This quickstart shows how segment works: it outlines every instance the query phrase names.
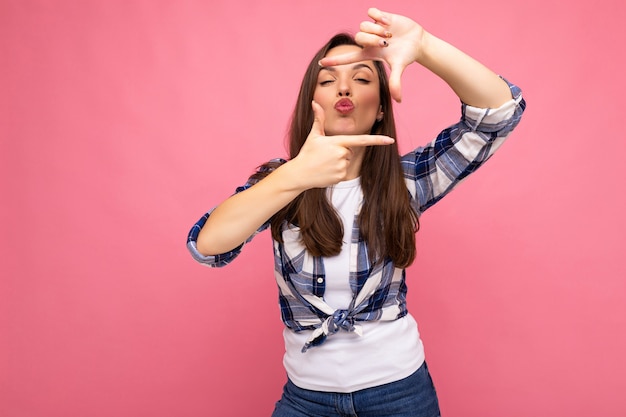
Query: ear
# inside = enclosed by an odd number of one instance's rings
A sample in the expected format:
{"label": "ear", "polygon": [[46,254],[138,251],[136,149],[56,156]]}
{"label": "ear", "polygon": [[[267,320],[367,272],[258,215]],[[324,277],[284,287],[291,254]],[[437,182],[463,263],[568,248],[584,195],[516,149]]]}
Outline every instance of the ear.
{"label": "ear", "polygon": [[379,111],[377,116],[376,119],[378,122],[382,121],[382,120],[384,116],[384,112],[382,110],[382,105],[379,106]]}

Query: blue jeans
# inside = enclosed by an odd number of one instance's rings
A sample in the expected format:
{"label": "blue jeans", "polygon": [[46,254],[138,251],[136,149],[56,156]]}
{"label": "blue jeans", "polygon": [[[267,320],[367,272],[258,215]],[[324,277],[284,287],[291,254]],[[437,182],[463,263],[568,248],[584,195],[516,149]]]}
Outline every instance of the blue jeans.
{"label": "blue jeans", "polygon": [[408,377],[398,381],[350,393],[338,393],[313,391],[300,388],[288,380],[284,388],[282,397],[277,403],[272,417],[440,417],[440,412],[436,392],[425,362],[416,372]]}

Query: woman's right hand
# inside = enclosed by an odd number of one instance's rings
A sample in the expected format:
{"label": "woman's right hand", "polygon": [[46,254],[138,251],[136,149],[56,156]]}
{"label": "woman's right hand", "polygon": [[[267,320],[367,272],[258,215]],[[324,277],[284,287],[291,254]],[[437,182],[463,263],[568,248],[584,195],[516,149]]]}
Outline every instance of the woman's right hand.
{"label": "woman's right hand", "polygon": [[290,163],[296,170],[296,175],[299,187],[304,190],[312,188],[324,188],[345,180],[350,176],[358,176],[359,172],[354,169],[360,169],[360,159],[358,165],[354,165],[355,160],[354,156],[364,148],[370,146],[388,145],[394,143],[394,139],[383,135],[348,135],[326,136],[324,131],[325,113],[321,106],[317,102],[312,102],[314,114],[314,121],[310,132],[303,146],[298,154]]}
{"label": "woman's right hand", "polygon": [[197,249],[202,255],[212,255],[224,253],[231,250],[246,240],[264,223],[279,210],[307,189],[328,187],[346,179],[355,172],[355,168],[360,169],[360,159],[352,157],[360,152],[360,147],[391,144],[395,141],[387,136],[377,135],[364,135],[324,136],[324,111],[318,103],[312,103],[315,119],[309,135],[299,154],[294,158],[276,169],[266,177],[251,187],[228,198],[213,211],[198,236]]}

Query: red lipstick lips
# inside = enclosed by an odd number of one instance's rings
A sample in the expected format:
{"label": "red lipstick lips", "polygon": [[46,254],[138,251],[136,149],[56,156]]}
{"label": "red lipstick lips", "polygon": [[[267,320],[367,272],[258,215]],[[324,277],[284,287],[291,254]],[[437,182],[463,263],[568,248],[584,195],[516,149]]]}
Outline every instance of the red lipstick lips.
{"label": "red lipstick lips", "polygon": [[351,100],[347,98],[343,98],[336,103],[334,107],[339,113],[343,114],[347,114],[353,111],[354,109],[354,105]]}

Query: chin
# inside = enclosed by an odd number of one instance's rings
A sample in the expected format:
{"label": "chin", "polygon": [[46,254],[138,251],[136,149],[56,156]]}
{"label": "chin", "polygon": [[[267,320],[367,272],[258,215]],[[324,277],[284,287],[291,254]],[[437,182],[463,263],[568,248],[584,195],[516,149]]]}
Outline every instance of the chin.
{"label": "chin", "polygon": [[361,128],[351,125],[353,126],[334,126],[330,128],[325,128],[325,132],[327,136],[346,135],[354,135],[369,134],[371,131],[371,127],[368,129]]}

